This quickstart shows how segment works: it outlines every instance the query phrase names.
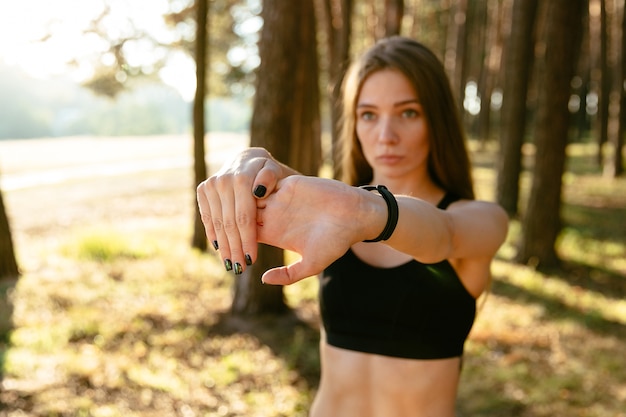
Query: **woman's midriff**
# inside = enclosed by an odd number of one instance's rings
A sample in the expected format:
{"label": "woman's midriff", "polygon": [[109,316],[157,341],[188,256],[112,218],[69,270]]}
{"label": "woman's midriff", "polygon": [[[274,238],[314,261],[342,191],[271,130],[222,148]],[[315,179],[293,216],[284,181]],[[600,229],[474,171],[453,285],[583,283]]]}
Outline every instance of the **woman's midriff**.
{"label": "woman's midriff", "polygon": [[331,346],[322,341],[320,345],[321,361],[321,379],[318,391],[310,413],[310,417],[455,417],[455,405],[460,368],[460,358],[430,360],[422,360],[395,358],[369,354],[342,349]]}

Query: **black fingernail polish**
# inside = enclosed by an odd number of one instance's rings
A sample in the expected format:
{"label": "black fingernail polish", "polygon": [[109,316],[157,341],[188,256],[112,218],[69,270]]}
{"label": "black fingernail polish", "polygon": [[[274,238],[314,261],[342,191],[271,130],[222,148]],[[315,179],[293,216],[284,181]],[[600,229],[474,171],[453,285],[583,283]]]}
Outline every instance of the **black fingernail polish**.
{"label": "black fingernail polish", "polygon": [[243,271],[242,266],[240,263],[235,263],[234,266],[234,273],[237,275],[241,275]]}
{"label": "black fingernail polish", "polygon": [[225,259],[224,262],[225,267],[226,271],[231,271],[233,269],[233,265],[231,260],[229,259]]}
{"label": "black fingernail polish", "polygon": [[259,198],[263,197],[266,193],[267,190],[265,186],[261,185],[257,185],[254,190],[253,192],[255,196]]}
{"label": "black fingernail polish", "polygon": [[252,264],[252,260],[250,255],[248,254],[246,254],[245,257],[245,261],[247,266],[253,265]]}
{"label": "black fingernail polish", "polygon": [[215,250],[219,250],[219,246],[217,240],[213,240],[212,243],[212,244]]}

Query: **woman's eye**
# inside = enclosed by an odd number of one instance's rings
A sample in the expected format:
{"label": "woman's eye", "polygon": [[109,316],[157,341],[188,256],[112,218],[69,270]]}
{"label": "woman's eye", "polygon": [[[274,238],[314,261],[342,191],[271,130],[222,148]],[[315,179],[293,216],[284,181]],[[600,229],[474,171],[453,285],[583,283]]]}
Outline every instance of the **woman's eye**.
{"label": "woman's eye", "polygon": [[408,110],[404,110],[402,114],[404,118],[414,118],[418,116],[419,114],[417,110],[413,109],[406,109]]}
{"label": "woman's eye", "polygon": [[372,120],[376,117],[375,116],[373,112],[365,111],[360,114],[360,118],[364,120]]}

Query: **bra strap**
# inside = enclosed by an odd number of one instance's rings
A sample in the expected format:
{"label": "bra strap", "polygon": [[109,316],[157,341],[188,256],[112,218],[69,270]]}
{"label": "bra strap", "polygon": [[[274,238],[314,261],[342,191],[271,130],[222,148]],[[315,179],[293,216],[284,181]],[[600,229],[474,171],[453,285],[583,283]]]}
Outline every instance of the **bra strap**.
{"label": "bra strap", "polygon": [[449,192],[447,192],[442,199],[437,205],[437,208],[444,210],[451,204],[460,199],[458,196],[453,193]]}

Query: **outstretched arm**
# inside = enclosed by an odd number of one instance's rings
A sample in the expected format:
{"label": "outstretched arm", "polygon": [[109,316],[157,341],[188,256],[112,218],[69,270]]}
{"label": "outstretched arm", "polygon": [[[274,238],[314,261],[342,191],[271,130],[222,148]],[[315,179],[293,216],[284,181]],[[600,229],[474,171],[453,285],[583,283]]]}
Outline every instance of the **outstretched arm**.
{"label": "outstretched arm", "polygon": [[[299,176],[293,176],[278,182],[274,192],[265,199],[258,201],[258,241],[299,253],[302,258],[291,265],[269,270],[263,276],[263,282],[275,284],[290,284],[309,276],[316,275],[347,251],[350,246],[379,235],[385,227],[389,215],[387,205],[383,198],[374,193],[333,180]],[[489,272],[489,263],[506,236],[508,220],[503,210],[494,204],[480,201],[460,201],[446,210],[440,210],[428,202],[408,196],[396,196],[399,209],[397,228],[385,244],[424,263],[434,263],[447,259],[453,261],[465,276],[474,293],[479,293]]]}
{"label": "outstretched arm", "polygon": [[197,186],[197,200],[207,237],[220,254],[226,265],[239,265],[242,272],[246,265],[255,261],[257,256],[257,199],[262,199],[271,194],[274,190],[278,181],[297,172],[274,159],[268,151],[262,148],[250,148],[243,151],[232,160],[228,162],[216,173]]}

